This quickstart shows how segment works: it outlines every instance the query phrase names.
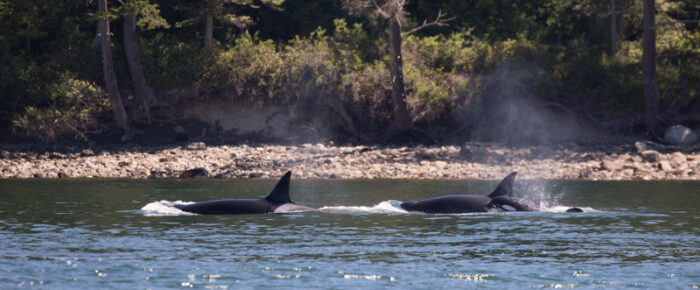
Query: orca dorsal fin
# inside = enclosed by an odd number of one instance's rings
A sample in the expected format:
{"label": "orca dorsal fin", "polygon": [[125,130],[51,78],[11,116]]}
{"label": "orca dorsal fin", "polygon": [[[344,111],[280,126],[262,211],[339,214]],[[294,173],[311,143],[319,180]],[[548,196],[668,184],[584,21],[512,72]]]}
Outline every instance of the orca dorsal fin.
{"label": "orca dorsal fin", "polygon": [[289,196],[289,187],[290,183],[291,171],[288,171],[278,182],[277,184],[267,197],[265,199],[271,203],[276,204],[280,204],[291,203],[291,200]]}
{"label": "orca dorsal fin", "polygon": [[512,188],[514,183],[515,176],[517,175],[517,172],[513,172],[507,176],[500,182],[496,188],[492,193],[488,195],[490,198],[494,198],[500,196],[512,196],[513,192]]}

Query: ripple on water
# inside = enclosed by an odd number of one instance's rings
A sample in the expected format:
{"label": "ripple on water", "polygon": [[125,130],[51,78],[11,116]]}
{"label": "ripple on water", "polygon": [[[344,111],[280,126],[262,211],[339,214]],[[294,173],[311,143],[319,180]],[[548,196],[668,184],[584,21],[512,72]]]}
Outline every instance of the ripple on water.
{"label": "ripple on water", "polygon": [[445,277],[474,282],[485,282],[496,276],[492,274],[445,274]]}
{"label": "ripple on water", "polygon": [[[110,181],[102,180],[96,183],[101,190],[84,183],[69,189],[77,193],[31,192],[8,193],[0,188],[0,241],[0,290],[32,285],[53,288],[143,288],[164,289],[187,287],[211,289],[243,288],[293,289],[364,288],[369,289],[394,287],[404,289],[485,287],[509,289],[570,287],[585,288],[608,288],[641,287],[653,289],[698,288],[697,262],[700,257],[697,226],[700,215],[694,210],[697,182],[678,194],[669,191],[673,184],[665,184],[662,192],[639,193],[646,185],[625,192],[627,184],[599,194],[591,189],[566,193],[577,199],[561,203],[589,206],[582,215],[562,213],[568,207],[555,205],[538,213],[485,213],[461,215],[435,215],[404,212],[395,199],[420,199],[426,192],[411,191],[416,185],[395,189],[400,183],[385,181],[390,186],[382,192],[374,182],[349,191],[338,190],[335,186],[347,181],[338,181],[324,191],[308,193],[297,190],[294,197],[310,206],[325,208],[320,212],[274,215],[187,216],[172,206],[182,200],[210,200],[218,193],[229,192],[247,181],[200,182],[193,187],[220,187],[203,195],[201,190],[188,190],[181,181],[172,186],[178,190],[154,191],[152,181],[129,181],[129,187],[108,188]],[[446,182],[415,182],[431,190]],[[615,196],[615,207],[608,206],[610,194]],[[358,206],[343,206],[348,199]],[[462,190],[463,181],[451,185]],[[254,194],[260,192],[255,188],[244,188]],[[156,201],[143,206],[137,201]],[[269,187],[265,181],[250,181]],[[163,185],[172,181],[156,181]]]}

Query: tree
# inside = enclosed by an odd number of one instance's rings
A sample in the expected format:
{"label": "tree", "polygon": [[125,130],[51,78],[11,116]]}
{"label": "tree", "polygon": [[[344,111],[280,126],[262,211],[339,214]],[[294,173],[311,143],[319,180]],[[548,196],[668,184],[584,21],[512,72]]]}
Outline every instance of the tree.
{"label": "tree", "polygon": [[442,19],[443,15],[439,10],[438,15],[434,21],[429,23],[426,21],[421,25],[406,32],[401,33],[402,25],[405,21],[406,12],[403,10],[407,0],[385,0],[380,3],[376,1],[358,0],[348,0],[347,6],[351,13],[369,14],[373,17],[378,17],[387,21],[389,26],[389,41],[391,60],[392,96],[393,106],[393,119],[386,138],[408,131],[412,125],[412,121],[407,108],[404,78],[402,52],[401,47],[403,37],[430,26],[447,26],[447,22],[455,18]]}
{"label": "tree", "polygon": [[[21,1],[3,0],[0,4],[0,30],[6,30],[0,32],[0,37],[5,36],[13,36],[0,40],[7,42],[11,45],[16,41],[22,40],[24,47],[16,47],[24,50],[24,53],[31,55],[33,46],[32,42],[47,37],[49,33],[51,23],[59,19],[56,14],[59,14],[63,3],[57,4],[52,1],[42,0],[25,0]],[[56,12],[47,15],[48,11]]]}
{"label": "tree", "polygon": [[108,5],[107,0],[98,0],[98,10],[100,19],[98,25],[98,34],[100,38],[100,44],[102,57],[103,69],[106,90],[109,96],[115,125],[124,132],[122,139],[124,141],[131,140],[132,132],[127,115],[122,102],[114,71],[111,46],[111,34],[109,26],[109,20],[110,14],[108,10]]}
{"label": "tree", "polygon": [[[611,27],[611,50],[610,54],[614,57],[618,50],[618,35],[619,31],[618,26],[618,14],[620,19],[626,14],[639,13],[641,10],[634,9],[630,9],[618,10],[617,3],[618,0],[610,0],[610,4],[607,11],[599,16],[602,17],[610,17]],[[623,2],[621,6],[627,6],[628,3]]]}
{"label": "tree", "polygon": [[247,8],[257,9],[260,4],[275,8],[280,6],[285,0],[203,0],[191,5],[180,6],[180,9],[189,11],[194,17],[178,23],[175,25],[181,28],[181,26],[204,22],[204,49],[207,54],[211,54],[212,50],[214,23],[215,20],[222,23],[233,25],[242,30],[255,23],[250,16],[245,15],[241,15],[242,11]]}
{"label": "tree", "polygon": [[158,4],[152,4],[147,0],[130,0],[117,10],[124,18],[123,22],[124,26],[124,45],[127,62],[134,87],[135,93],[135,97],[145,116],[147,121],[151,122],[150,110],[151,106],[158,103],[154,91],[148,84],[144,76],[142,63],[140,63],[138,38],[136,30],[137,25],[147,29],[153,29],[159,27],[169,28],[168,23],[159,15]]}
{"label": "tree", "polygon": [[647,133],[653,133],[656,128],[659,111],[658,84],[656,70],[656,33],[655,16],[656,16],[654,0],[644,0],[643,7],[643,44],[642,67],[642,77],[644,92],[646,110],[645,117],[645,122]]}

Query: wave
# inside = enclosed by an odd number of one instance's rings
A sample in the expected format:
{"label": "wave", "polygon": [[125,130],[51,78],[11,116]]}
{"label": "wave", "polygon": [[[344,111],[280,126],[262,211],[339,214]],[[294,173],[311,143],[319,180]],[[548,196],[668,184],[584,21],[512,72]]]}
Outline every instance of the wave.
{"label": "wave", "polygon": [[[561,213],[565,213],[567,209],[569,209],[573,207],[571,206],[557,205],[553,205],[555,206],[543,207],[540,208],[540,212]],[[600,212],[600,211],[590,207],[578,207],[578,208],[582,209],[584,213],[593,212]]]}
{"label": "wave", "polygon": [[195,202],[183,201],[172,201],[162,200],[158,201],[149,203],[141,208],[141,210],[145,216],[170,216],[193,215],[197,215],[195,214],[186,212],[179,209],[174,206],[180,204],[191,204]]}
{"label": "wave", "polygon": [[319,211],[328,213],[345,214],[397,214],[397,213],[401,214],[409,213],[400,207],[401,202],[394,200],[386,200],[388,201],[383,201],[373,206],[325,206],[318,209]]}

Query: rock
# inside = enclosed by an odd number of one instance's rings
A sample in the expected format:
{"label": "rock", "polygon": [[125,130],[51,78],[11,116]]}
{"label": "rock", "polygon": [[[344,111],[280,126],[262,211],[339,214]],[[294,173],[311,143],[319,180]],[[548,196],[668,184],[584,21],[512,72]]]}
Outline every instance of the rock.
{"label": "rock", "polygon": [[666,130],[664,137],[664,140],[669,143],[675,145],[687,145],[695,143],[698,139],[698,135],[690,129],[684,126],[680,125],[674,125]]}
{"label": "rock", "polygon": [[592,177],[593,175],[593,170],[589,168],[582,169],[584,170],[579,171],[579,175],[578,176],[579,178],[588,179]]}
{"label": "rock", "polygon": [[0,150],[0,157],[3,158],[9,158],[11,154],[9,151],[5,150]]}
{"label": "rock", "polygon": [[686,157],[683,153],[679,152],[676,152],[671,155],[670,160],[674,163],[678,164],[687,162],[687,158]]}
{"label": "rock", "polygon": [[207,147],[205,143],[203,142],[195,142],[188,144],[186,148],[189,150],[205,150]]}
{"label": "rock", "polygon": [[209,176],[209,174],[207,170],[203,168],[197,168],[193,169],[187,170],[181,173],[179,177],[180,179],[191,178],[205,178]]}
{"label": "rock", "polygon": [[149,178],[164,178],[168,177],[168,176],[167,172],[163,171],[159,171],[153,170],[148,177]]}
{"label": "rock", "polygon": [[656,162],[660,160],[661,160],[662,157],[660,153],[654,150],[646,150],[642,152],[641,153],[642,157],[645,161],[650,162]]}
{"label": "rock", "polygon": [[611,171],[616,171],[622,168],[623,166],[622,162],[621,162],[618,160],[605,160],[601,162],[601,169]]}
{"label": "rock", "polygon": [[247,176],[250,178],[258,178],[263,176],[263,173],[259,172],[252,172]]}
{"label": "rock", "polygon": [[91,149],[85,149],[81,151],[81,156],[85,157],[90,156],[94,156],[95,154],[95,152]]}
{"label": "rock", "polygon": [[465,147],[460,148],[460,150],[458,154],[458,158],[466,160],[472,159],[474,153],[471,147],[463,146]]}
{"label": "rock", "polygon": [[671,171],[672,169],[672,167],[670,163],[666,160],[661,160],[663,161],[659,161],[658,165],[659,166],[657,167],[663,171]]}
{"label": "rock", "polygon": [[163,157],[159,158],[159,162],[163,163],[164,162],[176,162],[178,160],[177,157],[171,156],[165,156],[167,157]]}
{"label": "rock", "polygon": [[118,163],[118,166],[121,167],[125,167],[131,165],[131,162],[126,161],[122,161]]}
{"label": "rock", "polygon": [[418,158],[420,160],[433,160],[437,159],[437,155],[436,153],[425,149],[421,149],[416,152],[416,158]]}
{"label": "rock", "polygon": [[634,145],[637,151],[637,153],[641,153],[640,154],[644,151],[648,150],[649,149],[646,142],[637,141]]}
{"label": "rock", "polygon": [[443,169],[447,167],[448,163],[444,161],[435,161],[434,164],[434,166],[440,169]]}
{"label": "rock", "polygon": [[61,153],[55,152],[54,152],[49,155],[49,159],[65,159],[66,157],[66,155]]}
{"label": "rock", "polygon": [[59,171],[57,175],[58,178],[67,178],[69,177],[68,174],[67,174],[64,172],[63,171]]}
{"label": "rock", "polygon": [[671,155],[670,160],[671,163],[673,167],[678,169],[680,170],[684,170],[688,168],[688,162],[686,157],[683,153],[679,152],[676,152]]}

